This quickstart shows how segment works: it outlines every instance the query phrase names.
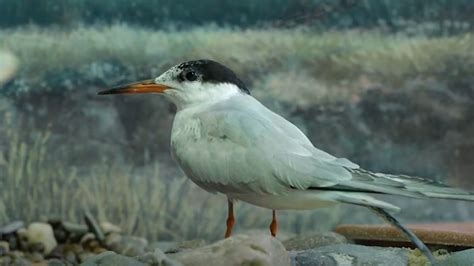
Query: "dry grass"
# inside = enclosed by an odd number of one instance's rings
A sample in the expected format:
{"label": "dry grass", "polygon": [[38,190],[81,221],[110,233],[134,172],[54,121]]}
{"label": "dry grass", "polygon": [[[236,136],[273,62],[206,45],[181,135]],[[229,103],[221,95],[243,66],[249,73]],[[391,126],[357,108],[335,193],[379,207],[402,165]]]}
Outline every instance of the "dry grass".
{"label": "dry grass", "polygon": [[[75,68],[99,61],[111,61],[123,64],[135,75],[148,76],[156,75],[171,65],[181,61],[199,58],[212,58],[229,66],[251,83],[256,90],[270,88],[266,85],[275,85],[273,80],[290,73],[288,80],[299,82],[296,86],[302,91],[301,104],[306,104],[308,97],[314,102],[325,101],[346,100],[359,92],[361,87],[368,84],[382,84],[388,87],[402,87],[406,81],[419,78],[436,80],[446,82],[458,73],[465,76],[474,74],[474,55],[472,51],[474,44],[474,35],[466,34],[455,36],[433,38],[383,34],[375,31],[369,32],[352,31],[316,33],[305,29],[295,30],[235,30],[207,27],[178,32],[158,31],[122,25],[104,27],[78,28],[68,31],[53,29],[26,28],[18,30],[1,30],[0,35],[9,37],[0,39],[0,47],[4,47],[17,55],[22,63],[22,75],[38,82],[44,73],[57,71],[66,68]],[[293,99],[294,93],[282,89],[272,93],[277,97]],[[334,88],[344,92],[334,96]],[[99,69],[95,75],[101,76]],[[273,77],[268,73],[277,73]],[[315,81],[318,86],[312,86]]]}
{"label": "dry grass", "polygon": [[[151,240],[179,240],[201,238],[213,240],[221,238],[224,231],[227,204],[224,195],[212,195],[200,189],[184,176],[168,178],[160,174],[160,165],[156,164],[147,169],[135,169],[131,166],[124,166],[105,161],[81,173],[74,167],[65,166],[59,162],[48,161],[55,149],[48,145],[49,133],[36,133],[32,143],[27,143],[19,139],[20,134],[14,124],[11,114],[7,112],[3,118],[4,123],[0,129],[0,133],[9,140],[8,153],[5,161],[0,162],[0,225],[16,219],[28,221],[44,220],[52,218],[81,222],[84,211],[88,210],[95,214],[100,221],[109,221],[119,225],[125,232],[146,237]],[[280,219],[280,227],[284,230],[295,232],[314,230],[329,230],[338,220],[339,212],[337,208],[311,212],[290,212],[282,213]],[[236,231],[258,228],[267,228],[271,218],[270,211],[239,203],[236,212],[237,218]]]}

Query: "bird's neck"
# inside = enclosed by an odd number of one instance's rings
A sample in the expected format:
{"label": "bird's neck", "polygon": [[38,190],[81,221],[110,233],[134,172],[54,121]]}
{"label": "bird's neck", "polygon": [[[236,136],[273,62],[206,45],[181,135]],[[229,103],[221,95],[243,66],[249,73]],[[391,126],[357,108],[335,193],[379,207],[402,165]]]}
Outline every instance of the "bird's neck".
{"label": "bird's neck", "polygon": [[222,83],[218,84],[210,84],[205,87],[201,87],[191,88],[185,91],[176,90],[166,93],[166,95],[177,107],[178,111],[190,108],[197,108],[214,104],[214,103],[226,100],[234,96],[242,93],[236,85],[228,83]]}

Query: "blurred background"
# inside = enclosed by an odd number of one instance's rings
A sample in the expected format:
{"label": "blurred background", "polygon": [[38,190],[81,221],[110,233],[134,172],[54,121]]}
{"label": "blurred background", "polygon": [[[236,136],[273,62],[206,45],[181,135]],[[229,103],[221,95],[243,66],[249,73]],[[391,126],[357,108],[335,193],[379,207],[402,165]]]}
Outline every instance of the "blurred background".
{"label": "blurred background", "polygon": [[[364,0],[243,0],[239,1],[223,0],[115,0],[0,0],[0,48],[6,56],[0,56],[0,76],[7,79],[16,67],[16,74],[0,87],[0,225],[15,220],[31,221],[54,218],[79,222],[85,210],[90,211],[101,220],[117,224],[127,232],[153,240],[216,239],[223,237],[227,204],[224,196],[208,194],[187,180],[169,156],[169,136],[175,108],[160,96],[98,97],[97,91],[121,83],[155,77],[171,66],[183,61],[205,58],[217,60],[235,70],[247,84],[256,98],[300,127],[318,147],[338,156],[346,157],[372,171],[416,175],[441,181],[473,191],[474,150],[474,3],[469,0],[396,1]],[[362,207],[342,206],[312,211],[283,211],[279,213],[281,230],[293,233],[330,230],[340,223],[375,223],[380,221]],[[470,203],[444,200],[413,200],[387,196],[382,198],[404,208],[397,216],[405,223],[474,220],[474,207]],[[268,227],[271,211],[241,203],[237,207],[236,232]]]}

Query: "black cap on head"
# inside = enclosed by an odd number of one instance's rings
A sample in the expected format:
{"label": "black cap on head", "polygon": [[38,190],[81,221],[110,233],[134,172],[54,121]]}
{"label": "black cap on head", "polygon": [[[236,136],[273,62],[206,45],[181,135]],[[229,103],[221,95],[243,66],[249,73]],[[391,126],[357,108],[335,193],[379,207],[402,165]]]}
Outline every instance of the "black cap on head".
{"label": "black cap on head", "polygon": [[183,70],[179,77],[182,81],[186,78],[182,75],[186,75],[190,70],[200,76],[203,82],[218,83],[230,83],[236,85],[239,89],[248,94],[251,94],[243,81],[241,81],[233,71],[227,67],[219,63],[212,60],[203,59],[203,60],[188,61],[180,64],[176,67]]}

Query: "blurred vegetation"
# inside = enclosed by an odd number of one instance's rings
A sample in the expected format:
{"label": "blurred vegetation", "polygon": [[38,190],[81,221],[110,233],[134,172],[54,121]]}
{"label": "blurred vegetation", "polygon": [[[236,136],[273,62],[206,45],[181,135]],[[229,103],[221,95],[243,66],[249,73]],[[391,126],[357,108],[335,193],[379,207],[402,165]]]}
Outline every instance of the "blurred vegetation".
{"label": "blurred vegetation", "polygon": [[[61,161],[53,160],[53,147],[49,144],[50,132],[36,132],[31,142],[19,139],[19,129],[13,121],[13,113],[3,112],[3,124],[0,130],[0,134],[9,140],[7,150],[7,160],[0,161],[0,225],[19,218],[30,222],[54,218],[81,223],[85,210],[89,210],[96,214],[100,221],[109,221],[120,226],[125,232],[145,237],[150,240],[175,241],[198,238],[212,240],[221,239],[225,230],[225,221],[227,213],[226,197],[205,193],[184,176],[169,178],[165,178],[160,172],[160,166],[156,163],[145,172],[139,170],[130,165],[119,165],[105,161],[89,168],[87,172],[79,173],[76,167],[64,165]],[[281,230],[295,233],[311,230],[328,231],[339,219],[339,208],[325,210],[309,213],[282,213],[278,224]],[[266,230],[271,220],[271,211],[243,204],[237,204],[236,215],[238,223],[235,227],[236,232],[240,231],[261,228]],[[323,216],[322,220],[317,218]]]}
{"label": "blurred vegetation", "polygon": [[[150,239],[175,240],[198,238],[216,239],[222,237],[226,212],[225,197],[207,194],[181,175],[168,160],[169,135],[173,112],[168,103],[156,97],[96,97],[96,91],[117,84],[155,76],[178,62],[201,58],[214,59],[234,69],[248,84],[254,96],[302,128],[317,146],[339,156],[345,156],[371,170],[449,179],[449,183],[469,186],[474,166],[474,67],[473,2],[466,0],[405,1],[353,0],[338,1],[320,0],[203,1],[139,0],[132,1],[58,0],[0,0],[0,48],[10,51],[18,58],[20,67],[16,77],[0,89],[0,224],[16,219],[33,220],[55,216],[66,220],[80,221],[84,210],[90,210],[100,218],[118,224],[127,232],[145,236]],[[279,219],[281,229],[297,233],[313,230],[327,230],[347,217],[350,222],[367,222],[368,213],[337,207],[309,212],[281,212]],[[424,219],[450,220],[453,214],[439,209],[454,211],[464,221],[474,217],[469,205],[460,203],[426,204],[395,199],[409,207],[405,215],[417,221]],[[236,213],[237,217],[236,230],[268,227],[270,211],[239,203]]]}
{"label": "blurred vegetation", "polygon": [[192,0],[116,0],[112,1],[80,0],[0,0],[0,4],[3,13],[0,17],[0,26],[20,26],[28,24],[49,25],[70,25],[100,23],[112,23],[116,22],[137,24],[157,28],[172,26],[177,28],[199,25],[212,24],[242,27],[269,25],[274,26],[291,26],[304,24],[322,28],[367,28],[382,27],[392,31],[398,31],[408,29],[420,23],[435,23],[436,34],[450,34],[473,29],[474,23],[474,3],[469,0],[435,0],[431,1],[419,0],[414,1],[346,0],[331,1],[327,0],[262,0],[258,1],[248,0],[235,1],[229,0],[204,0],[197,3]]}
{"label": "blurred vegetation", "polygon": [[[232,68],[257,90],[272,87],[266,93],[303,105],[325,102],[344,101],[359,94],[361,86],[381,84],[385,87],[400,88],[415,79],[433,79],[449,88],[456,88],[455,84],[469,83],[474,73],[474,34],[468,33],[445,37],[407,36],[403,34],[385,34],[378,31],[362,31],[358,30],[316,33],[306,28],[290,30],[235,30],[210,27],[202,27],[191,30],[174,32],[156,31],[123,25],[98,27],[80,27],[70,31],[34,28],[15,30],[1,30],[0,34],[10,36],[0,40],[0,46],[12,51],[23,63],[20,75],[23,79],[21,86],[11,86],[1,92],[5,94],[26,92],[30,89],[37,90],[55,90],[50,86],[43,87],[38,81],[57,71],[68,71],[73,83],[75,76],[90,75],[104,83],[103,87],[113,85],[117,83],[155,76],[176,63],[192,59],[205,58],[214,59]],[[101,62],[110,63],[110,72],[123,72],[127,75],[107,75],[107,67],[96,65]],[[286,89],[291,83],[298,87],[298,95]],[[276,84],[275,79],[281,80],[281,75],[287,75],[282,84]],[[65,89],[74,90],[78,88],[72,84]]]}

